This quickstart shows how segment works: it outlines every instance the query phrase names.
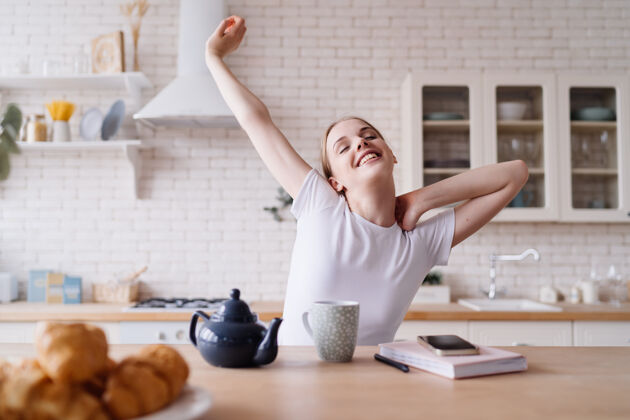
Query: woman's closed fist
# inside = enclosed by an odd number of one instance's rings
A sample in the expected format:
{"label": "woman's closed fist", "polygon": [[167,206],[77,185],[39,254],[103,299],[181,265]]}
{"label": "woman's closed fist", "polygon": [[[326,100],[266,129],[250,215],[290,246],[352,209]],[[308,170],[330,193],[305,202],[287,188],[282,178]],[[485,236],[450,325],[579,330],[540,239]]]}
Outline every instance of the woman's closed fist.
{"label": "woman's closed fist", "polygon": [[245,21],[242,17],[233,15],[223,20],[219,25],[214,32],[208,39],[206,43],[206,59],[213,55],[222,58],[237,49],[241,42],[246,31]]}

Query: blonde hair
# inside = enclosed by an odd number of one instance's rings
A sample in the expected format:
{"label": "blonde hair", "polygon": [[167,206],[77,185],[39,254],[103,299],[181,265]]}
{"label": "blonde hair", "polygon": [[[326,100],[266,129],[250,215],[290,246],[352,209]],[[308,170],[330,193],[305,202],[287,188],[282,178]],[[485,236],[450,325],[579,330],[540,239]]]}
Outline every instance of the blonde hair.
{"label": "blonde hair", "polygon": [[323,174],[327,180],[332,176],[332,170],[328,159],[326,146],[327,144],[327,138],[330,132],[334,126],[341,122],[354,119],[361,121],[375,131],[377,135],[385,141],[385,140],[379,131],[371,124],[362,118],[354,116],[347,116],[339,119],[330,124],[326,130],[321,142],[321,158]]}

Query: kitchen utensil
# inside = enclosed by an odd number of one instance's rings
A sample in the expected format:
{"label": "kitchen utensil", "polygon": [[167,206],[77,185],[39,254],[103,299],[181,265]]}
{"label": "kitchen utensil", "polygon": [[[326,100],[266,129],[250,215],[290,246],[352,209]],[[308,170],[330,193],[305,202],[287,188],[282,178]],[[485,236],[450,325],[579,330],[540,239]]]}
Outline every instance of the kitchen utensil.
{"label": "kitchen utensil", "polygon": [[460,120],[464,119],[463,115],[458,113],[448,112],[432,112],[423,115],[423,119],[426,120]]}
{"label": "kitchen utensil", "polygon": [[144,266],[143,268],[125,278],[120,281],[120,283],[130,283],[132,282],[148,269],[148,266]]}
{"label": "kitchen utensil", "polygon": [[134,420],[170,420],[174,419],[183,420],[191,420],[200,418],[206,414],[210,409],[212,405],[212,398],[206,390],[198,386],[185,385],[180,395],[176,400],[161,410],[148,415],[135,418]]}
{"label": "kitchen utensil", "polygon": [[603,107],[585,107],[572,112],[571,117],[572,120],[593,121],[612,121],[616,119],[616,114],[614,110],[609,108]]}
{"label": "kitchen utensil", "polygon": [[101,129],[101,136],[102,140],[108,140],[112,138],[116,133],[120,127],[125,113],[125,105],[123,100],[118,100],[113,103],[103,121]]}
{"label": "kitchen utensil", "polygon": [[94,107],[87,110],[83,116],[80,123],[79,128],[80,135],[83,140],[93,140],[97,138],[103,122],[103,116],[101,110]]}
{"label": "kitchen utensil", "polygon": [[[215,366],[224,367],[244,367],[269,364],[274,361],[278,352],[277,333],[283,318],[274,318],[267,329],[259,322],[256,314],[251,312],[248,305],[240,299],[240,289],[232,289],[230,299],[224,302],[220,309],[210,316],[201,311],[196,311],[191,318],[189,333],[189,338],[207,362]],[[197,319],[201,317],[204,321],[197,334]]]}
{"label": "kitchen utensil", "polygon": [[53,129],[52,142],[69,142],[71,139],[70,127],[68,121],[60,120],[56,120],[58,121],[53,121]]}
{"label": "kitchen utensil", "polygon": [[511,101],[506,101],[504,102],[499,102],[497,105],[497,115],[499,120],[520,120],[524,118],[527,107],[527,103],[523,102]]}
{"label": "kitchen utensil", "polygon": [[303,323],[308,334],[313,338],[318,355],[321,360],[333,362],[351,362],[357,341],[359,316],[359,303],[355,301],[320,301],[313,303],[311,309],[302,315]]}

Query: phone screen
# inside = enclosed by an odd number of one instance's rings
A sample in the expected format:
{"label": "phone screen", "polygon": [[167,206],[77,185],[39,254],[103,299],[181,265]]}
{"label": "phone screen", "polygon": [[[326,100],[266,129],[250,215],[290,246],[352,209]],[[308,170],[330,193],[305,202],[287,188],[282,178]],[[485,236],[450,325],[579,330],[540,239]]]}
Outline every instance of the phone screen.
{"label": "phone screen", "polygon": [[420,336],[421,339],[426,342],[433,347],[437,349],[444,350],[454,350],[475,349],[476,347],[470,343],[456,335],[435,335],[431,336]]}

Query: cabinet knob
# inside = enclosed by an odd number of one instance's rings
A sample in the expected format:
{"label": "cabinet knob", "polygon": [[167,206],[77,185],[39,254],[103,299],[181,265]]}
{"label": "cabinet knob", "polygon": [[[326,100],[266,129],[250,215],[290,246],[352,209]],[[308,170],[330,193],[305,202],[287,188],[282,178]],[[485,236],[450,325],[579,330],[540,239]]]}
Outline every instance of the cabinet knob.
{"label": "cabinet knob", "polygon": [[158,337],[157,337],[159,341],[165,341],[166,339],[166,334],[163,332],[158,332]]}
{"label": "cabinet knob", "polygon": [[181,341],[185,339],[186,335],[184,331],[182,330],[178,330],[175,335],[177,339],[177,340]]}

